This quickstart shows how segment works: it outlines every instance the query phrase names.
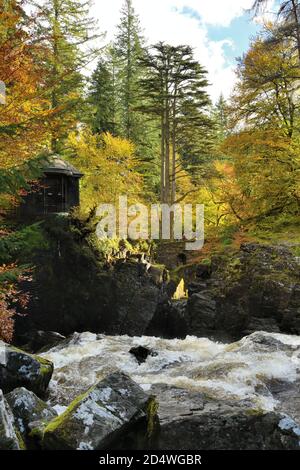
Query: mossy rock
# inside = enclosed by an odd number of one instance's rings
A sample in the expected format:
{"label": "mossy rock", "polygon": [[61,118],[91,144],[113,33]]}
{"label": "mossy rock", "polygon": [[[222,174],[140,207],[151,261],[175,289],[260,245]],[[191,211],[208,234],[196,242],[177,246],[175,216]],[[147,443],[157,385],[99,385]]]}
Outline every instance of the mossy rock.
{"label": "mossy rock", "polygon": [[11,345],[1,342],[1,347],[3,351],[4,359],[0,365],[0,387],[4,393],[8,393],[19,387],[25,387],[40,396],[44,396],[53,372],[53,364],[49,361],[36,355],[29,354]]}
{"label": "mossy rock", "polygon": [[15,424],[15,420],[12,412],[4,396],[2,391],[0,389],[0,450],[25,450],[25,445],[23,440]]}
{"label": "mossy rock", "polygon": [[127,448],[145,447],[155,432],[157,423],[156,418],[156,407],[154,398],[148,395],[134,382],[126,375],[119,372],[110,375],[73,401],[64,413],[50,422],[45,429],[42,444],[45,450],[95,450],[111,448]]}
{"label": "mossy rock", "polygon": [[[40,399],[32,392],[23,387],[19,387],[8,394],[5,397],[15,417],[15,422],[19,432],[24,440],[30,440],[30,437],[36,437],[36,433],[32,433],[32,429],[38,428],[42,430],[46,427],[47,423],[57,416],[57,412],[49,405]],[[43,434],[41,433],[39,437]]]}

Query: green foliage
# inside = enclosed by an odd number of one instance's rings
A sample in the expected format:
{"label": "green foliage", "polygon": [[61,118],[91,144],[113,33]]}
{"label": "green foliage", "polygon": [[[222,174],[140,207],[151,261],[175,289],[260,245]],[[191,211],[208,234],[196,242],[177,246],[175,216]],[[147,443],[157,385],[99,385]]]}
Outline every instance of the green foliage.
{"label": "green foliage", "polygon": [[91,45],[99,36],[96,32],[96,22],[90,15],[90,2],[86,0],[42,0],[37,2],[33,0],[35,14],[36,34],[39,40],[48,51],[44,59],[47,72],[46,88],[53,112],[53,118],[51,122],[51,147],[54,152],[62,151],[63,141],[71,129],[75,128],[83,113],[84,95],[84,79],[82,71],[98,54],[98,49]]}
{"label": "green foliage", "polygon": [[114,45],[116,56],[118,60],[118,76],[120,99],[120,124],[121,136],[136,143],[142,139],[143,131],[143,123],[138,113],[134,110],[139,101],[139,92],[138,81],[142,71],[141,67],[138,60],[143,53],[143,46],[144,40],[142,36],[139,19],[134,10],[132,0],[125,0],[121,12],[121,17]]}
{"label": "green foliage", "polygon": [[300,217],[293,214],[283,213],[279,215],[266,217],[258,221],[254,224],[250,225],[249,230],[249,236],[263,243],[277,244],[286,244],[295,254],[295,256],[300,256],[300,233],[299,229],[300,225]]}
{"label": "green foliage", "polygon": [[232,245],[234,238],[239,229],[239,226],[237,225],[226,225],[220,228],[220,241],[224,247],[225,246]]}
{"label": "green foliage", "polygon": [[17,261],[22,264],[29,264],[32,260],[33,254],[38,250],[48,249],[48,244],[44,237],[41,223],[36,223],[36,224],[25,226],[17,230],[12,232],[6,236],[0,238],[0,264],[6,264],[13,263]]}
{"label": "green foliage", "polygon": [[208,143],[206,138],[207,132],[211,127],[211,122],[206,112],[207,107],[210,101],[206,89],[208,82],[206,76],[206,70],[194,59],[191,47],[187,46],[180,46],[176,47],[160,42],[147,51],[139,62],[146,72],[140,81],[140,87],[145,101],[139,109],[158,126],[161,138],[160,146],[161,188],[161,202],[172,203],[176,202],[176,187],[177,181],[185,170],[189,170],[195,174],[195,168],[203,164],[203,150]]}
{"label": "green foliage", "polygon": [[98,133],[109,132],[113,135],[115,135],[118,127],[117,118],[117,93],[114,61],[112,55],[106,60],[100,57],[96,68],[92,75],[89,87],[89,96],[88,101],[92,107],[91,111],[92,115],[90,121],[93,131]]}

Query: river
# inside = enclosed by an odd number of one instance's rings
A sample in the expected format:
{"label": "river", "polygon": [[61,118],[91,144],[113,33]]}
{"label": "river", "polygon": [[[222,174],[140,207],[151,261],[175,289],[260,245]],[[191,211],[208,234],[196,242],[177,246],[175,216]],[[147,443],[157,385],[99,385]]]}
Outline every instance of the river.
{"label": "river", "polygon": [[[290,384],[295,383],[300,377],[300,337],[273,333],[257,332],[231,344],[224,344],[207,339],[190,336],[183,340],[176,339],[170,340],[152,337],[107,336],[86,332],[76,334],[42,355],[54,363],[54,372],[50,385],[50,401],[60,413],[74,398],[108,374],[116,370],[121,370],[129,375],[146,390],[150,390],[153,384],[164,384],[194,391],[198,391],[221,401],[230,399],[239,403],[243,401],[254,407],[270,411],[277,408],[278,402],[272,391],[271,382],[280,382]],[[140,365],[136,359],[128,350],[141,345],[149,348],[156,353]]]}

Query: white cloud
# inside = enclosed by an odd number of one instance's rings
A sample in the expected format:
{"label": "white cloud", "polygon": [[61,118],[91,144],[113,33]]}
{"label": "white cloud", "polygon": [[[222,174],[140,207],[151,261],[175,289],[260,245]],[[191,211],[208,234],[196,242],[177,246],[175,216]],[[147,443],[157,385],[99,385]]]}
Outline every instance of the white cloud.
{"label": "white cloud", "polygon": [[[235,81],[234,66],[226,61],[224,45],[235,47],[231,40],[214,41],[210,40],[207,34],[207,25],[214,25],[229,26],[233,19],[242,15],[253,4],[253,0],[133,0],[134,7],[140,18],[144,32],[150,44],[162,40],[176,45],[181,44],[189,44],[194,48],[196,57],[207,69],[209,73],[208,77],[211,83],[210,94],[215,101],[222,91],[225,96],[229,95]],[[107,2],[103,0],[94,0],[93,14],[98,18],[101,30],[107,31],[106,41],[111,40],[114,36],[119,18],[123,0],[111,0]],[[182,8],[188,8],[196,12],[195,16],[182,14]]]}

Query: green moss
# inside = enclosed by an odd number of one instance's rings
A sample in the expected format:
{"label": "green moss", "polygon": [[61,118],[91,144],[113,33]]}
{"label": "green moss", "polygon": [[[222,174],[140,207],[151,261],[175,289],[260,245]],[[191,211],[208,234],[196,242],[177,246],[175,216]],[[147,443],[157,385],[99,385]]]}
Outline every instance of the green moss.
{"label": "green moss", "polygon": [[164,264],[154,263],[153,264],[152,262],[151,267],[162,270],[162,272],[165,268],[166,269]]}
{"label": "green moss", "polygon": [[147,405],[147,411],[146,409],[147,415],[147,435],[149,439],[152,438],[155,433],[157,421],[157,413],[159,406],[159,405],[155,397],[150,397],[149,401]]}
{"label": "green moss", "polygon": [[44,435],[44,429],[43,429],[40,427],[36,427],[32,429],[29,434],[29,437],[33,438],[37,438],[38,440],[42,440]]}
{"label": "green moss", "polygon": [[45,428],[47,427],[48,421],[44,421],[42,420],[38,422],[38,425],[29,432],[29,437],[35,439],[39,440],[37,441],[42,441],[44,434]]}
{"label": "green moss", "polygon": [[49,422],[44,431],[44,434],[53,432],[62,424],[67,420],[70,415],[78,406],[82,400],[88,396],[95,387],[93,387],[89,389],[84,393],[75,398],[63,413]]}
{"label": "green moss", "polygon": [[39,362],[40,366],[40,373],[42,377],[49,374],[50,371],[53,370],[53,366],[51,362],[39,356],[32,356]]}
{"label": "green moss", "polygon": [[20,430],[15,429],[15,432],[19,443],[20,449],[21,450],[26,450],[26,446],[21,434],[19,431]]}
{"label": "green moss", "polygon": [[245,412],[248,416],[261,416],[265,414],[265,411],[261,408],[255,408],[251,409],[247,409]]}

